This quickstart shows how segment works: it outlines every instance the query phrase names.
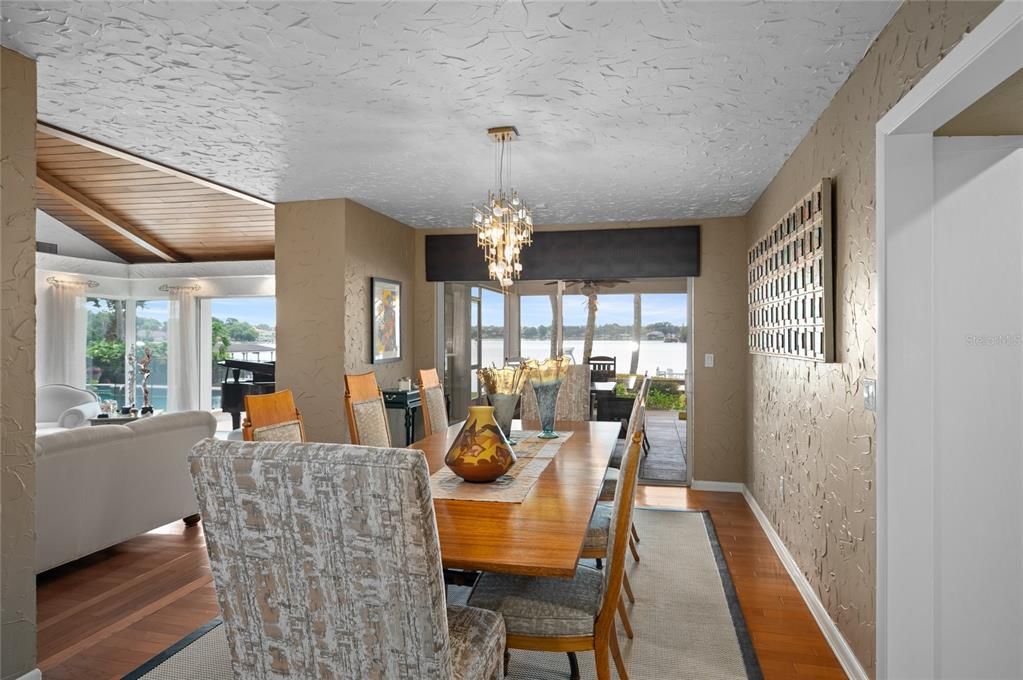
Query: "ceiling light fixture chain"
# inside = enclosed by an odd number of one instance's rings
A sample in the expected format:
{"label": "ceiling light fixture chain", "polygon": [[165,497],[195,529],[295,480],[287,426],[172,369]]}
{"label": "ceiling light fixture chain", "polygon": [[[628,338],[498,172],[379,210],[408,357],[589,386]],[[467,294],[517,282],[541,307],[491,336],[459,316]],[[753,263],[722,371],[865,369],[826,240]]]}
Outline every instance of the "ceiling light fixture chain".
{"label": "ceiling light fixture chain", "polygon": [[[531,210],[511,186],[510,149],[506,146],[519,135],[514,126],[489,128],[488,134],[497,146],[495,153],[495,178],[496,190],[489,190],[486,205],[473,208],[473,225],[476,230],[478,246],[483,250],[490,279],[498,282],[505,291],[515,280],[521,276],[522,267],[520,257],[522,249],[532,244],[533,224]],[[505,181],[509,182],[509,191],[505,191]]]}

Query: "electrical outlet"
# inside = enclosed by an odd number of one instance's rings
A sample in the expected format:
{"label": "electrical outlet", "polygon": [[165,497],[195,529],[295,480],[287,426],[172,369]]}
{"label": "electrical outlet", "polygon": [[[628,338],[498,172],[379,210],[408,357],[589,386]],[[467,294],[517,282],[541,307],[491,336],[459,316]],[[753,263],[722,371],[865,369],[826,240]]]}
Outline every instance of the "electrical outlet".
{"label": "electrical outlet", "polygon": [[863,385],[864,399],[864,407],[867,411],[876,412],[876,379],[864,379]]}
{"label": "electrical outlet", "polygon": [[785,496],[785,477],[781,475],[779,483],[779,489],[780,496],[783,500]]}
{"label": "electrical outlet", "polygon": [[704,355],[704,366],[707,368],[713,368],[715,364],[715,358],[713,353],[708,353]]}

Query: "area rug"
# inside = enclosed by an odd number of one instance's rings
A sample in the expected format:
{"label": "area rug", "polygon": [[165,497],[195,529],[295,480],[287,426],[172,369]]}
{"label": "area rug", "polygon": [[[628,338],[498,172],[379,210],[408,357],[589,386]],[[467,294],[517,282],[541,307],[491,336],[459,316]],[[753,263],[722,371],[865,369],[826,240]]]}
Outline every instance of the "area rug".
{"label": "area rug", "polygon": [[[637,602],[629,610],[635,634],[633,641],[620,636],[622,653],[632,680],[762,680],[762,675],[709,514],[705,512],[637,509],[635,521],[641,537],[641,563],[629,562],[629,572]],[[127,676],[123,680],[233,680],[224,628],[216,619]],[[569,678],[569,664],[566,654],[512,651],[508,678],[515,680],[563,680]],[[582,679],[592,680],[596,677],[591,653],[578,654]],[[454,602],[465,602],[469,588],[450,588],[449,595]]]}

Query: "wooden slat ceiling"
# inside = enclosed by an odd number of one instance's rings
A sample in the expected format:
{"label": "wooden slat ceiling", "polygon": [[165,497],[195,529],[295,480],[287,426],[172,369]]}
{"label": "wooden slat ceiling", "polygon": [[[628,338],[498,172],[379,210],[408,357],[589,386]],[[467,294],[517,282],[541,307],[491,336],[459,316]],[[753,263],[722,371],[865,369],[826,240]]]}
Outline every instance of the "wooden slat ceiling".
{"label": "wooden slat ceiling", "polygon": [[49,130],[42,124],[37,132],[37,207],[130,263],[166,261],[194,261],[272,259],[274,255],[274,215],[272,205],[211,184],[207,182],[112,149],[106,154],[103,146],[86,140],[76,144],[74,135]]}

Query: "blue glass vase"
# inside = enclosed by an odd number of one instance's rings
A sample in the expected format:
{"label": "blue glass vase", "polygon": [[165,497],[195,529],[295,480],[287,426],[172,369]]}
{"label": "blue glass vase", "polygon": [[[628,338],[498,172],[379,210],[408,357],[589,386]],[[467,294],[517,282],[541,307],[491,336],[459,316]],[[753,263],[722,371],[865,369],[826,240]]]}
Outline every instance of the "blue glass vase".
{"label": "blue glass vase", "polygon": [[556,416],[558,396],[562,382],[561,378],[553,381],[537,382],[532,383],[536,399],[538,411],[542,432],[537,436],[542,439],[553,439],[559,436],[554,430]]}

